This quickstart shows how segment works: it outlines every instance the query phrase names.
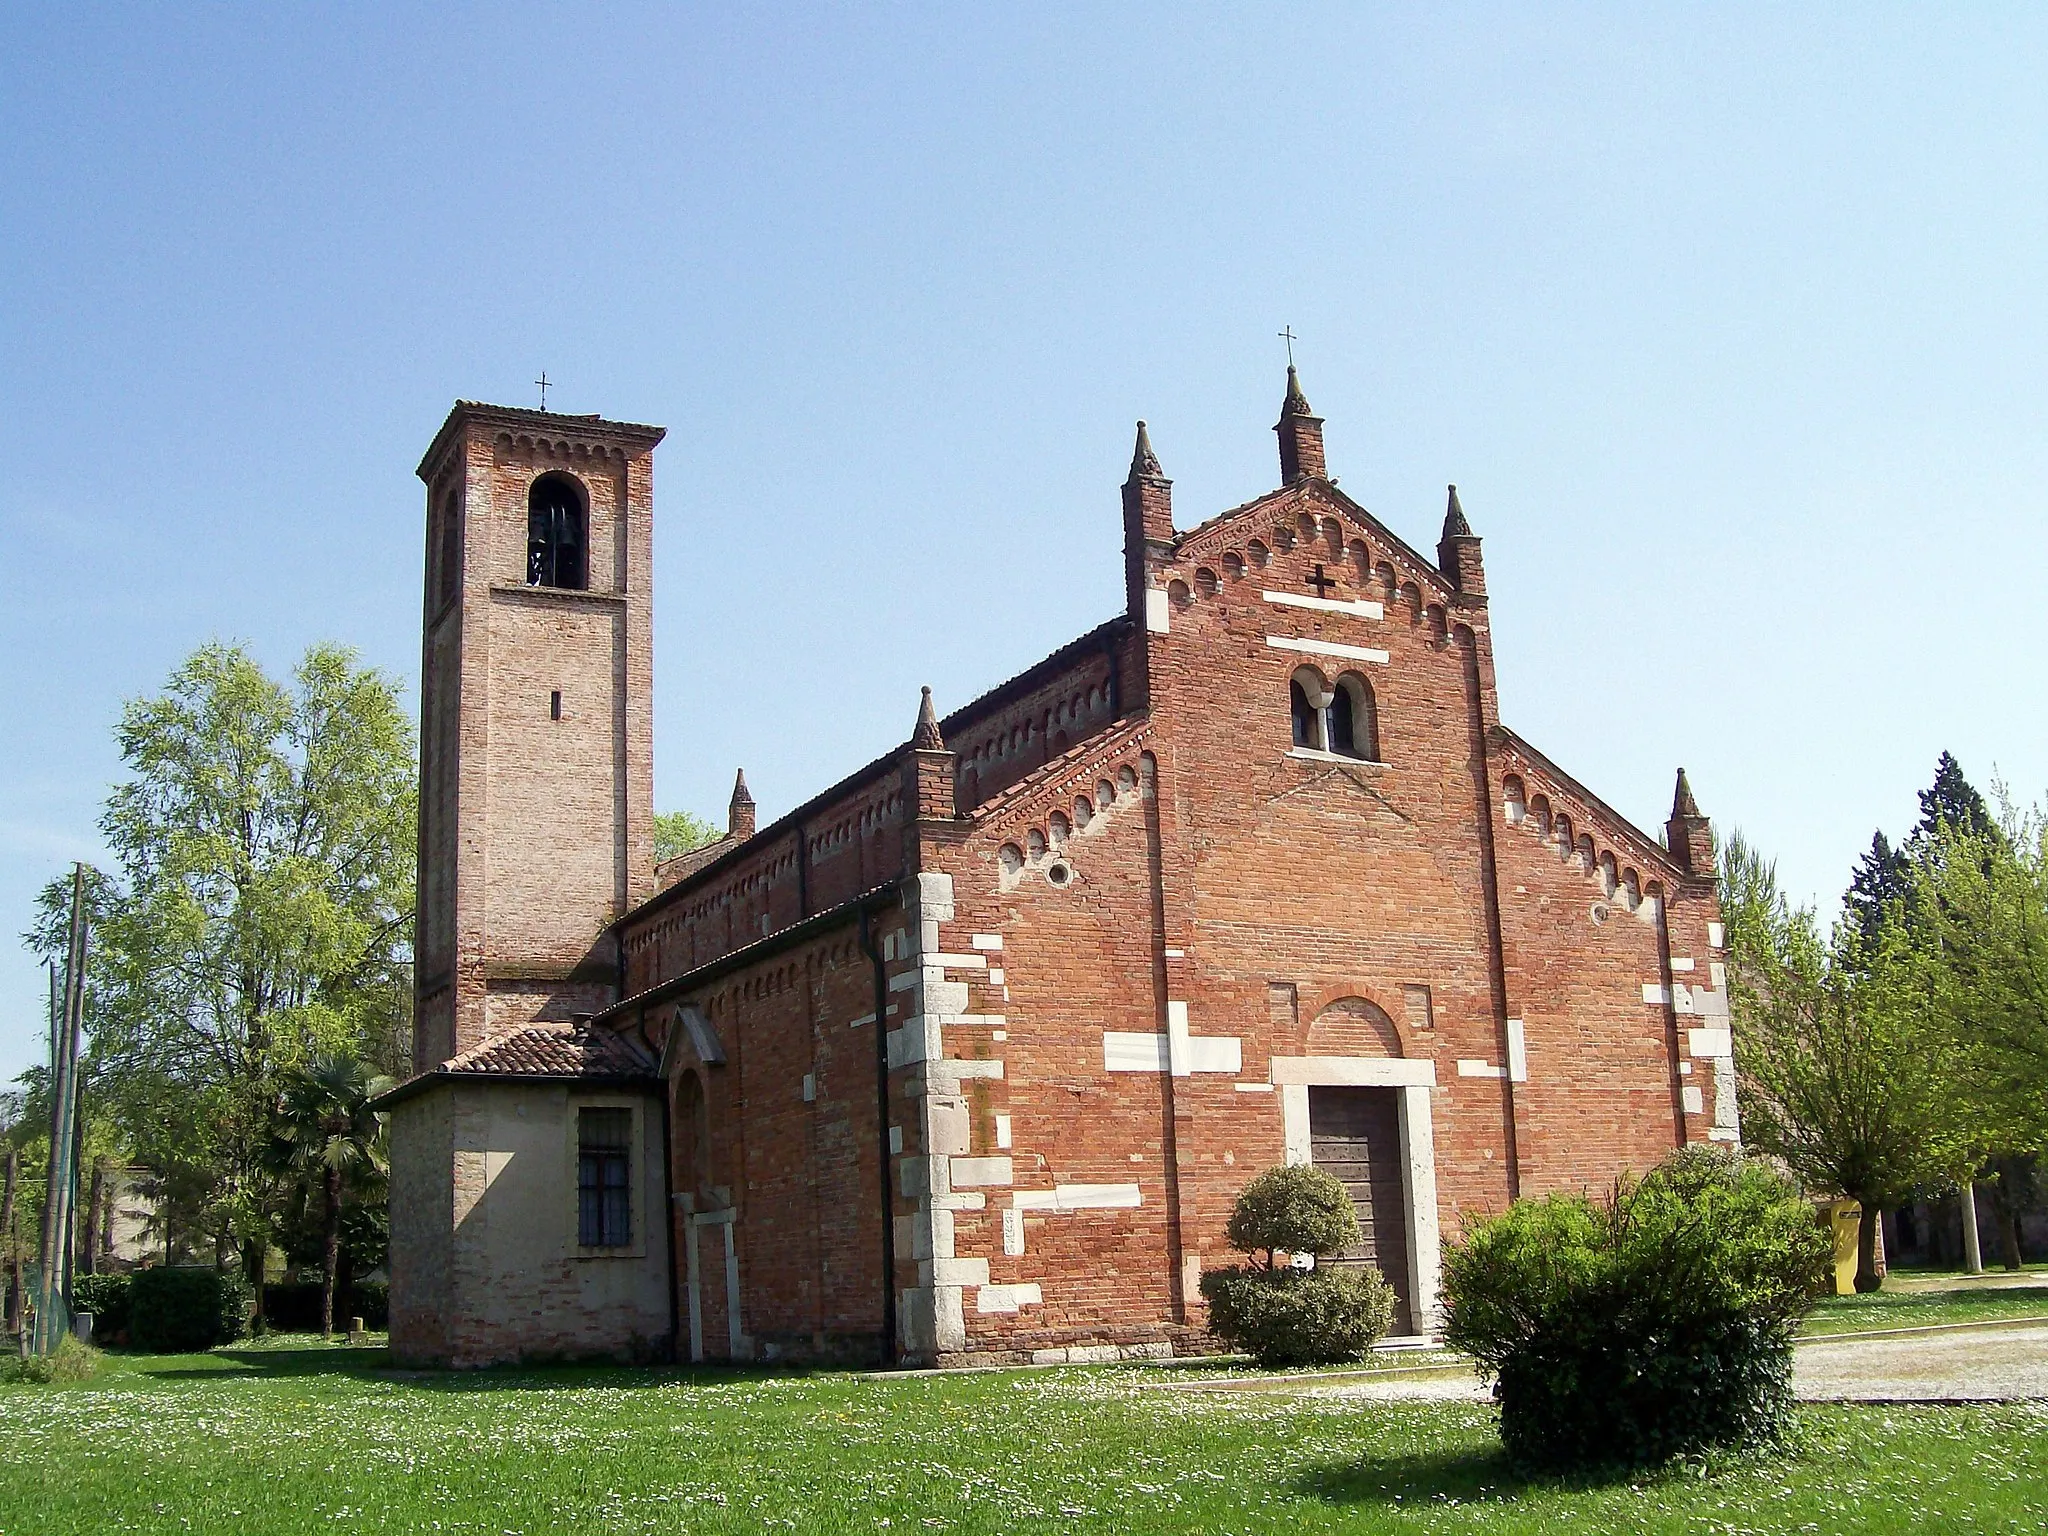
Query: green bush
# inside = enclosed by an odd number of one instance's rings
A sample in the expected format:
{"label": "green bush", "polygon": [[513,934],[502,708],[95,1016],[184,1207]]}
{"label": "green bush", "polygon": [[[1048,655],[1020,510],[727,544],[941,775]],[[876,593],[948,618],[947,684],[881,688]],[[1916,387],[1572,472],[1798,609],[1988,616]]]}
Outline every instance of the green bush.
{"label": "green bush", "polygon": [[176,1353],[204,1350],[242,1337],[252,1299],[251,1287],[239,1277],[199,1266],[143,1269],[130,1276],[129,1336],[134,1347],[147,1352]]}
{"label": "green bush", "polygon": [[89,1312],[94,1315],[94,1338],[104,1341],[130,1326],[130,1276],[124,1272],[80,1276],[74,1281],[73,1306],[74,1312]]}
{"label": "green bush", "polygon": [[1213,1332],[1229,1346],[1252,1354],[1266,1367],[1335,1363],[1361,1358],[1390,1325],[1396,1299],[1382,1274],[1369,1266],[1323,1266],[1308,1271],[1275,1264],[1277,1253],[1326,1256],[1358,1242],[1360,1231],[1350,1195],[1336,1179],[1310,1165],[1275,1167],[1255,1177],[1240,1193],[1225,1232],[1234,1246],[1255,1258],[1254,1265],[1204,1273],[1200,1282]]}
{"label": "green bush", "polygon": [[1258,1175],[1239,1193],[1225,1234],[1234,1248],[1248,1254],[1265,1253],[1267,1265],[1272,1267],[1275,1252],[1327,1255],[1339,1252],[1361,1240],[1355,1209],[1346,1188],[1331,1175],[1310,1165],[1277,1166]]}
{"label": "green bush", "polygon": [[0,1381],[42,1384],[75,1382],[89,1379],[100,1368],[102,1353],[67,1333],[60,1340],[55,1352],[49,1356],[33,1356],[23,1359],[11,1355],[0,1358]]}
{"label": "green bush", "polygon": [[1624,1179],[1603,1201],[1558,1195],[1522,1202],[1448,1246],[1444,1265],[1445,1341],[1469,1354],[1494,1381],[1504,1445],[1519,1464],[1545,1470],[1654,1465],[1708,1449],[1779,1443],[1791,1420],[1791,1339],[1829,1259],[1828,1241],[1792,1185],[1766,1166],[1713,1148],[1687,1148],[1637,1182]]}
{"label": "green bush", "polygon": [[1272,1368],[1345,1362],[1362,1359],[1390,1325],[1395,1305],[1394,1293],[1381,1273],[1369,1265],[1327,1265],[1310,1270],[1245,1267],[1208,1271],[1201,1278],[1201,1292],[1209,1307],[1210,1329],[1233,1348],[1254,1355],[1262,1365]]}

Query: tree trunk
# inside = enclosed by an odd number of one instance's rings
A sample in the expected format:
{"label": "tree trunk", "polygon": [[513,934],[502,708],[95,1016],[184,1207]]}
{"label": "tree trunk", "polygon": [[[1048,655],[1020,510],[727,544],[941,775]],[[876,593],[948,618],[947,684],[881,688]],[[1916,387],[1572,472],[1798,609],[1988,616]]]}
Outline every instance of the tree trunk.
{"label": "tree trunk", "polygon": [[102,1209],[100,1226],[95,1238],[98,1255],[98,1266],[102,1272],[112,1269],[114,1219],[118,1202],[119,1170],[112,1165],[108,1165],[107,1196]]}
{"label": "tree trunk", "polygon": [[10,1144],[7,1150],[4,1174],[4,1196],[0,1196],[0,1240],[7,1242],[6,1266],[8,1278],[8,1288],[5,1300],[5,1316],[9,1326],[19,1328],[20,1257],[15,1239],[15,1214],[19,1167],[19,1150]]}
{"label": "tree trunk", "polygon": [[263,1238],[248,1245],[253,1255],[252,1284],[254,1307],[252,1314],[252,1332],[260,1334],[267,1332],[268,1325],[265,1319],[265,1303],[268,1253],[269,1247],[268,1238]]}
{"label": "tree trunk", "polygon": [[90,1187],[87,1219],[79,1235],[79,1272],[91,1276],[98,1272],[98,1237],[101,1229],[108,1182],[105,1160],[95,1162]]}
{"label": "tree trunk", "polygon": [[338,1264],[342,1191],[340,1169],[330,1165],[324,1173],[324,1197],[322,1324],[323,1336],[332,1336],[336,1281]]}
{"label": "tree trunk", "polygon": [[1857,1267],[1854,1282],[1855,1291],[1859,1294],[1874,1292],[1880,1289],[1882,1281],[1876,1267],[1877,1236],[1882,1215],[1873,1201],[1861,1201],[1861,1212],[1859,1222]]}
{"label": "tree trunk", "polygon": [[1974,1182],[1967,1182],[1959,1189],[1959,1207],[1961,1215],[1964,1252],[1964,1266],[1970,1274],[1980,1274],[1984,1271]]}
{"label": "tree trunk", "polygon": [[1994,1204],[2000,1241],[2002,1262],[2008,1271],[2019,1271],[2023,1266],[2019,1243],[2019,1221],[2022,1202],[2017,1175],[2021,1166],[2016,1159],[2000,1159],[1994,1189]]}

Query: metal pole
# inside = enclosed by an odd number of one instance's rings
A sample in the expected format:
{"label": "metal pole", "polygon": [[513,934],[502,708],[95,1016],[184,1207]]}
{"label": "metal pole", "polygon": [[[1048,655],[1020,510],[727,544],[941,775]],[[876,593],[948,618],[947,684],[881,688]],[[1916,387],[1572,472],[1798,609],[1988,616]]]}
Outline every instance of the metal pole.
{"label": "metal pole", "polygon": [[73,1209],[74,1205],[77,1047],[82,1016],[87,935],[84,905],[84,865],[75,865],[62,1020],[53,1022],[52,1122],[41,1253],[42,1269],[36,1320],[36,1352],[52,1354],[69,1328]]}

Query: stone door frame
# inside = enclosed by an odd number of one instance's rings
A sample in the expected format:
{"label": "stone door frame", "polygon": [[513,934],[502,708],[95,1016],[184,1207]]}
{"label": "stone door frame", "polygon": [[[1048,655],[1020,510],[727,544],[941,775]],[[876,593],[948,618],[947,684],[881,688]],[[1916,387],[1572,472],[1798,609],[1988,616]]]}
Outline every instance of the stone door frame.
{"label": "stone door frame", "polygon": [[1438,1298],[1441,1255],[1431,1094],[1436,1082],[1434,1061],[1383,1057],[1273,1056],[1268,1073],[1281,1101],[1286,1163],[1301,1166],[1312,1162],[1309,1096],[1310,1087],[1389,1087],[1397,1089],[1406,1216],[1409,1241],[1409,1286],[1415,1327],[1433,1334],[1438,1324]]}

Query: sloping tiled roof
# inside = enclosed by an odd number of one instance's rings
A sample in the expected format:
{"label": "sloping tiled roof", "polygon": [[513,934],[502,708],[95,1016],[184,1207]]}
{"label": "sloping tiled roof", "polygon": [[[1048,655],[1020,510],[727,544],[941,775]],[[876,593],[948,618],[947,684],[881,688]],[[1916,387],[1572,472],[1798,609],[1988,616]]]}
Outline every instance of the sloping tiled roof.
{"label": "sloping tiled roof", "polygon": [[654,1063],[618,1033],[581,1024],[536,1024],[485,1042],[443,1063],[436,1071],[451,1075],[578,1077],[625,1077],[654,1074]]}
{"label": "sloping tiled roof", "polygon": [[484,1042],[397,1086],[376,1100],[375,1108],[387,1108],[439,1081],[470,1079],[503,1080],[578,1081],[593,1084],[655,1083],[660,1079],[656,1062],[619,1033],[582,1022],[534,1024]]}

